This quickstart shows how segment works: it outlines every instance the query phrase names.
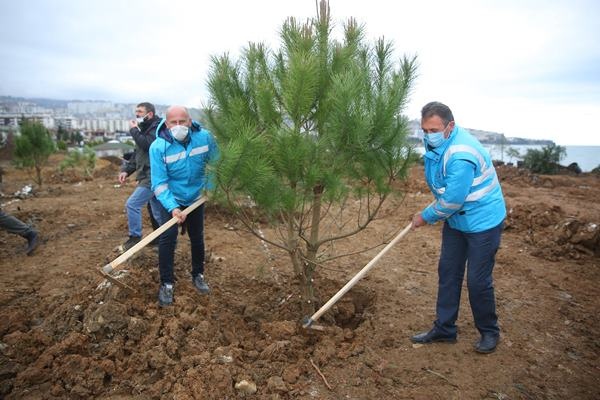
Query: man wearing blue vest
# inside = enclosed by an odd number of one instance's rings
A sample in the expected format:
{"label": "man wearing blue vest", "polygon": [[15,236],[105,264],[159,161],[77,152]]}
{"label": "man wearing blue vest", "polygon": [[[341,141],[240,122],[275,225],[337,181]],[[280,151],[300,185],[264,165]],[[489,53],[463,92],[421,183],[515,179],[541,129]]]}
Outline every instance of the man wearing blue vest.
{"label": "man wearing blue vest", "polygon": [[[170,106],[166,113],[166,118],[158,125],[156,133],[157,137],[150,147],[151,179],[153,192],[160,203],[158,208],[159,224],[163,224],[173,217],[177,217],[179,225],[185,223],[191,244],[191,272],[193,285],[201,294],[208,294],[210,290],[204,279],[204,261],[205,257],[204,236],[204,204],[187,215],[181,211],[196,201],[206,189],[213,189],[207,173],[207,165],[218,157],[218,149],[212,135],[197,122],[191,120],[188,110],[182,106]],[[172,305],[174,295],[174,256],[178,231],[176,224],[159,237],[159,259],[160,285],[158,299],[161,306]]]}
{"label": "man wearing blue vest", "polygon": [[458,316],[462,284],[466,268],[469,299],[475,324],[481,336],[474,346],[478,353],[490,353],[494,351],[499,340],[499,328],[497,320],[492,272],[500,242],[506,210],[503,194],[490,156],[478,140],[466,130],[455,125],[453,114],[447,105],[437,102],[425,104],[421,112],[421,124],[426,152],[424,156],[426,181],[436,201],[414,216],[412,222],[413,229],[443,220],[441,253],[438,266],[439,279],[435,321],[431,330],[412,336],[411,341],[415,343],[456,342],[457,334],[456,320]]}

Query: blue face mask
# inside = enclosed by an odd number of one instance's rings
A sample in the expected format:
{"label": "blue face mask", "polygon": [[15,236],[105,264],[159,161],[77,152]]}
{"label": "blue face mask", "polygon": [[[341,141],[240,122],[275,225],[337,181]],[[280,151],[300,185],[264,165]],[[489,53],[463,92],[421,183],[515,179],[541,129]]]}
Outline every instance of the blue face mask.
{"label": "blue face mask", "polygon": [[426,144],[433,148],[436,148],[440,146],[447,140],[444,136],[444,132],[440,131],[441,132],[435,132],[422,135],[424,136],[424,140]]}

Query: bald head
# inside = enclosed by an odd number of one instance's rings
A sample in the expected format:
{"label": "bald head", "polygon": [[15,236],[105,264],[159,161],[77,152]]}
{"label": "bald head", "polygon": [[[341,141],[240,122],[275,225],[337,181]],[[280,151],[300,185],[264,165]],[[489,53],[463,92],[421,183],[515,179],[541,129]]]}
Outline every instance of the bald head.
{"label": "bald head", "polygon": [[168,108],[166,112],[166,124],[169,129],[177,125],[184,125],[190,127],[191,125],[191,120],[188,111],[186,107],[177,105],[173,105]]}

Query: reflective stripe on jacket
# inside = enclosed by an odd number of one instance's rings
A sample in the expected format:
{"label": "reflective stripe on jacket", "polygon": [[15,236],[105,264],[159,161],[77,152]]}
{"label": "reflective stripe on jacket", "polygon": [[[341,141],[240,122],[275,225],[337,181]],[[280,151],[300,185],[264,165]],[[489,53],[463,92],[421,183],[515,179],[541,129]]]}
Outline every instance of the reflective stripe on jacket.
{"label": "reflective stripe on jacket", "polygon": [[213,189],[212,184],[209,180],[206,169],[208,163],[218,158],[218,151],[216,143],[210,132],[202,128],[198,122],[193,121],[187,143],[183,144],[174,139],[162,120],[157,129],[157,137],[150,147],[150,155],[152,190],[157,198],[169,213],[180,206],[187,206],[191,204],[201,195],[203,191]]}
{"label": "reflective stripe on jacket", "polygon": [[469,233],[485,231],[498,225],[503,221],[506,215],[506,209],[501,187],[489,154],[477,139],[465,129],[455,126],[448,140],[438,148],[428,149],[424,157],[425,161],[425,177],[428,185],[437,200],[422,211],[422,216],[425,221],[432,224],[440,220],[447,220],[450,226],[454,229]]}

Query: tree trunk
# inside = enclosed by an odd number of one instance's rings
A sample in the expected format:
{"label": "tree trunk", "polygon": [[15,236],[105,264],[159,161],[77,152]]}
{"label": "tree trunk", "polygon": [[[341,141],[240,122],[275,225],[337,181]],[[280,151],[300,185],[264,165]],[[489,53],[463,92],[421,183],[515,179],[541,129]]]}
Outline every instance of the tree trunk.
{"label": "tree trunk", "polygon": [[292,264],[295,277],[297,278],[300,285],[302,301],[302,312],[306,315],[312,315],[315,309],[314,304],[314,296],[312,292],[312,276],[307,276],[306,269],[306,262],[299,244],[299,236],[295,229],[293,215],[288,216],[287,242],[288,251]]}
{"label": "tree trunk", "polygon": [[289,253],[294,267],[295,275],[299,282],[301,291],[302,305],[302,311],[304,315],[312,315],[315,311],[315,299],[312,282],[312,274],[308,268],[308,264],[302,255],[300,249],[296,249],[298,251]]}
{"label": "tree trunk", "polygon": [[313,188],[312,215],[309,241],[306,245],[306,257],[303,263],[303,270],[301,282],[303,295],[305,300],[306,311],[312,314],[316,309],[316,303],[317,299],[314,288],[313,279],[314,272],[316,268],[316,263],[318,248],[319,232],[321,216],[322,193],[324,189],[322,185],[318,185]]}
{"label": "tree trunk", "polygon": [[302,274],[302,262],[301,251],[298,245],[299,241],[298,235],[295,229],[294,223],[294,219],[293,214],[288,215],[287,228],[287,246],[288,250],[292,263],[295,276],[300,277]]}
{"label": "tree trunk", "polygon": [[312,267],[310,262],[304,262],[304,270],[300,280],[302,292],[303,300],[303,310],[305,314],[310,315],[314,314],[316,310],[316,297],[314,291],[313,278],[313,274],[314,268]]}
{"label": "tree trunk", "polygon": [[36,178],[37,182],[40,187],[42,186],[42,170],[41,166],[40,166],[36,164],[35,166],[36,174]]}

